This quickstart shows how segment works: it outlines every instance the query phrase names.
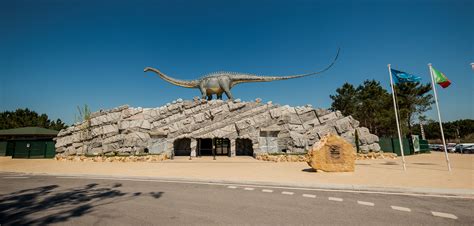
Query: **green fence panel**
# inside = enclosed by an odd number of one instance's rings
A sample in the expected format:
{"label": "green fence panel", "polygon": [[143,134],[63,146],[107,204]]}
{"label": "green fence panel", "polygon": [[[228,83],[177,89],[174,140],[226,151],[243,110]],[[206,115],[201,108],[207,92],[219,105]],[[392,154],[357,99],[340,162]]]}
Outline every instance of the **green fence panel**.
{"label": "green fence panel", "polygon": [[29,158],[44,158],[46,149],[46,146],[45,141],[30,141],[29,144],[30,144],[29,151]]}
{"label": "green fence panel", "polygon": [[22,140],[20,141],[9,141],[9,143],[13,149],[12,156],[14,158],[53,158],[55,155],[55,145],[54,141],[40,140]]}
{"label": "green fence panel", "polygon": [[[401,149],[399,143],[399,139],[397,138],[391,138],[383,137],[379,139],[379,144],[384,152],[396,153],[399,156],[401,156]],[[402,143],[404,151],[404,155],[411,155],[414,153],[412,145],[409,139],[405,138],[402,138]]]}
{"label": "green fence panel", "polygon": [[393,143],[391,138],[384,137],[379,139],[379,144],[381,148],[382,151],[385,152],[393,153],[394,151]]}
{"label": "green fence panel", "polygon": [[27,141],[15,141],[15,146],[12,158],[28,158],[29,156],[29,150],[28,146],[29,142]]}
{"label": "green fence panel", "polygon": [[12,156],[14,152],[15,146],[15,142],[13,141],[8,141],[7,143],[6,156]]}
{"label": "green fence panel", "polygon": [[404,150],[404,154],[407,155],[412,155],[414,154],[414,150],[413,143],[411,139],[408,139],[404,138],[403,140]]}
{"label": "green fence panel", "polygon": [[54,158],[55,154],[56,154],[55,151],[55,142],[53,141],[46,141],[46,151],[45,158]]}
{"label": "green fence panel", "polygon": [[430,148],[427,140],[421,140],[420,138],[420,152],[423,153],[430,153]]}
{"label": "green fence panel", "polygon": [[0,156],[6,156],[7,152],[7,146],[8,142],[6,141],[0,141]]}
{"label": "green fence panel", "polygon": [[[407,138],[402,138],[402,143],[404,152],[404,155],[412,155],[414,151],[413,150],[411,143]],[[394,153],[395,153],[399,156],[401,156],[401,152],[400,143],[398,138],[392,138],[392,140],[394,148]]]}

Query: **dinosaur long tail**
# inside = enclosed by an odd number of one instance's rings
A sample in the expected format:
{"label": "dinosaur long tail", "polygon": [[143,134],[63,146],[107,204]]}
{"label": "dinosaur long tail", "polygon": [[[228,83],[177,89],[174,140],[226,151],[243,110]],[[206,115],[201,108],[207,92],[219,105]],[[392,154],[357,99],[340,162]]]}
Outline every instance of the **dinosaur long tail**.
{"label": "dinosaur long tail", "polygon": [[157,69],[150,67],[146,67],[144,70],[144,72],[150,71],[154,72],[160,77],[164,80],[172,84],[183,87],[188,88],[194,88],[198,87],[198,82],[195,80],[181,80],[173,78],[169,76],[168,76]]}
{"label": "dinosaur long tail", "polygon": [[233,83],[234,85],[239,83],[252,82],[266,82],[280,80],[284,80],[298,78],[304,77],[308,76],[322,73],[328,70],[334,65],[338,58],[340,52],[340,48],[338,48],[337,53],[332,63],[322,70],[315,72],[304,74],[300,74],[284,76],[264,76],[249,74],[240,74],[233,79]]}

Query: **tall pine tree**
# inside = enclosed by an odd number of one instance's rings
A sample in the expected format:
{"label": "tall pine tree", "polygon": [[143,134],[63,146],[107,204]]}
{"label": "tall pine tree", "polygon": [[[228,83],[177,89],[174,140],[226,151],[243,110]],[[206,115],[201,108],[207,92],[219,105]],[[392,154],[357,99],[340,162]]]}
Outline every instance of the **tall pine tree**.
{"label": "tall pine tree", "polygon": [[[369,128],[370,131],[380,136],[391,136],[396,135],[395,119],[392,98],[390,93],[380,85],[380,82],[373,80],[366,80],[356,88],[352,85],[348,83],[343,84],[343,86],[337,89],[335,95],[329,95],[333,102],[330,109],[340,111],[345,115],[352,115],[355,119],[359,120],[362,126]],[[412,134],[414,119],[418,116],[430,109],[433,102],[433,96],[429,94],[430,88],[430,84],[410,83],[402,83],[396,85],[397,102],[399,107],[402,127],[404,134]]]}

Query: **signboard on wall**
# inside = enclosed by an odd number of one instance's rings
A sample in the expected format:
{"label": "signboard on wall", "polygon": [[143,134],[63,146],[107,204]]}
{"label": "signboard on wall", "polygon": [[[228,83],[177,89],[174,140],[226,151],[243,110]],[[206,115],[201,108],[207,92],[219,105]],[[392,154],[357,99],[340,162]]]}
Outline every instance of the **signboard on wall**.
{"label": "signboard on wall", "polygon": [[419,135],[411,135],[412,137],[413,146],[414,150],[415,153],[420,151],[420,144]]}

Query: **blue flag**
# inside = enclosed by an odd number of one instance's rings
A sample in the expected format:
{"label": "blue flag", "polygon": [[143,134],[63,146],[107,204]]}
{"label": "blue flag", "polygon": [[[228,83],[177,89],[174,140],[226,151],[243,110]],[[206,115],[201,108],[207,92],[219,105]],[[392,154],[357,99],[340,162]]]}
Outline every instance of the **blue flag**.
{"label": "blue flag", "polygon": [[393,78],[396,84],[397,83],[415,82],[417,82],[421,80],[421,77],[404,72],[393,69],[391,69],[392,75],[394,75]]}

